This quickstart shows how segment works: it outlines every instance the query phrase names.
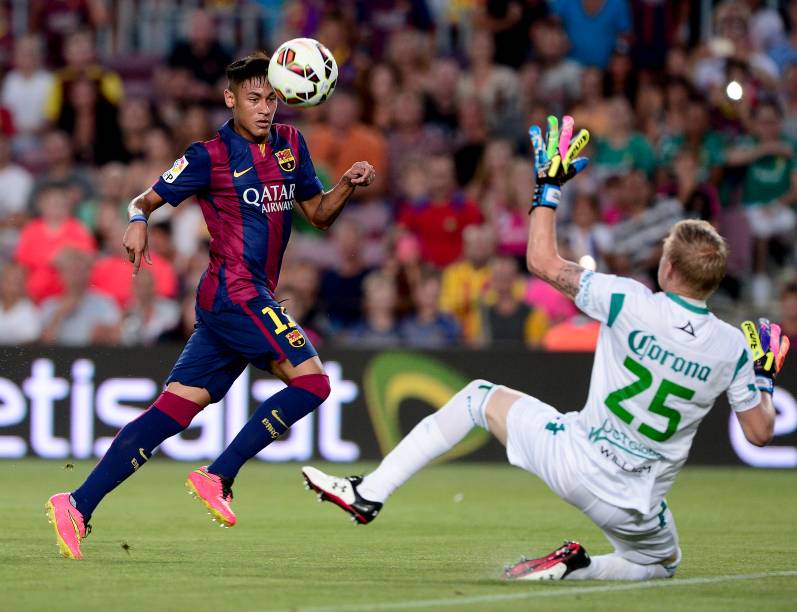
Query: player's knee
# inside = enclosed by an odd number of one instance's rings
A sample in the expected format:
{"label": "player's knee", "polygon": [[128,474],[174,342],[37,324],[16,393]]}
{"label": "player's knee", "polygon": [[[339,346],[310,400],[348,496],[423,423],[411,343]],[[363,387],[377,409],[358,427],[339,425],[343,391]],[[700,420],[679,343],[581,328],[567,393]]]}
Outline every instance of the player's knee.
{"label": "player's knee", "polygon": [[318,397],[319,399],[319,404],[326,400],[330,394],[331,388],[329,378],[326,374],[308,374],[310,375],[299,376],[290,380],[289,385],[294,388],[302,389]]}
{"label": "player's knee", "polygon": [[476,379],[467,384],[457,395],[462,399],[472,421],[476,425],[484,429],[488,429],[488,423],[486,413],[486,408],[488,401],[488,396],[498,387],[491,382],[481,379]]}

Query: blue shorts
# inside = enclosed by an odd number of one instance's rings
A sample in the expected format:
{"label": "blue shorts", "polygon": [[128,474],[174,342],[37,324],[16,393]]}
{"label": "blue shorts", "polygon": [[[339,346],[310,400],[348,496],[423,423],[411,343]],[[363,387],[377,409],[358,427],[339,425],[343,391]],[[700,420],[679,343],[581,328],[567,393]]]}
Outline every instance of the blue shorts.
{"label": "blue shorts", "polygon": [[176,382],[193,387],[205,388],[209,393],[213,402],[221,400],[249,362],[261,370],[268,370],[271,362],[288,360],[294,367],[318,354],[299,325],[287,314],[286,309],[271,297],[256,297],[245,304],[225,306],[214,313],[196,306],[197,321],[195,329],[165,383]]}

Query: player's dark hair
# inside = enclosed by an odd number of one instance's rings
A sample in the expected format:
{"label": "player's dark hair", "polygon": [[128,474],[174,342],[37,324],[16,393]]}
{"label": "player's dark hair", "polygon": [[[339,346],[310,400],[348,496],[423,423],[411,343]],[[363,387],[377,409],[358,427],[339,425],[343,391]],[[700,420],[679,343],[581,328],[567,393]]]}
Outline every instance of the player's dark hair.
{"label": "player's dark hair", "polygon": [[258,51],[237,60],[228,65],[226,69],[226,74],[228,81],[228,88],[232,90],[239,88],[241,84],[251,80],[259,81],[262,80],[267,80],[270,56],[266,52]]}

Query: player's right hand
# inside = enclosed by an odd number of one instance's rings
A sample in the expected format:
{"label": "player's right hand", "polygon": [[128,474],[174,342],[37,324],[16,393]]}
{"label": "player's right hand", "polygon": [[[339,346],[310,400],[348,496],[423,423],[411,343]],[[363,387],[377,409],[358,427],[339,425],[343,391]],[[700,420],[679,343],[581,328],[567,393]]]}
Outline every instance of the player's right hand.
{"label": "player's right hand", "polygon": [[758,326],[749,320],[742,323],[741,327],[754,361],[754,369],[756,376],[756,382],[759,390],[767,392],[771,395],[774,389],[774,379],[781,369],[790,347],[790,342],[788,337],[782,335],[780,326],[764,318],[758,318]]}
{"label": "player's right hand", "polygon": [[148,264],[152,265],[148,247],[148,241],[147,224],[140,221],[129,223],[124,235],[123,241],[123,245],[126,250],[130,262],[133,263],[133,277],[137,275],[143,258]]}
{"label": "player's right hand", "polygon": [[547,140],[543,141],[542,132],[539,126],[533,124],[529,129],[533,152],[537,186],[532,201],[532,207],[543,206],[556,209],[561,195],[560,187],[575,176],[587,166],[589,161],[587,157],[577,157],[589,140],[589,130],[581,129],[575,138],[571,140],[574,127],[573,117],[565,115],[563,119],[561,133],[557,117],[548,115]]}

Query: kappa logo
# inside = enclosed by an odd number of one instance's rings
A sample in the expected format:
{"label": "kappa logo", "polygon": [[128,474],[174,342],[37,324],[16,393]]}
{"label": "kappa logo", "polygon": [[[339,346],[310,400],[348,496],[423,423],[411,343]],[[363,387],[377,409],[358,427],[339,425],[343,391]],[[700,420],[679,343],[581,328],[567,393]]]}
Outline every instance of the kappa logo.
{"label": "kappa logo", "polygon": [[163,173],[162,177],[165,182],[170,184],[174,182],[178,176],[182,173],[189,164],[185,156],[178,158],[170,169]]}
{"label": "kappa logo", "polygon": [[685,325],[680,327],[676,327],[677,330],[683,331],[688,334],[694,337],[696,337],[696,335],[693,327],[690,320]]}
{"label": "kappa logo", "polygon": [[299,348],[305,345],[306,341],[303,335],[297,330],[292,330],[286,335],[286,339],[289,341],[290,345],[295,348]]}
{"label": "kappa logo", "polygon": [[291,172],[295,170],[296,166],[296,162],[289,147],[275,152],[274,155],[281,169],[287,172]]}

